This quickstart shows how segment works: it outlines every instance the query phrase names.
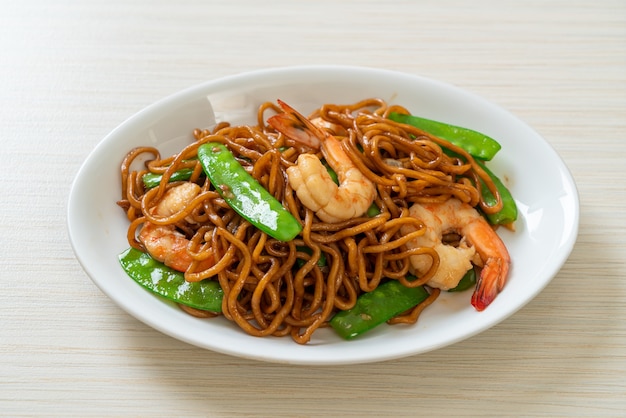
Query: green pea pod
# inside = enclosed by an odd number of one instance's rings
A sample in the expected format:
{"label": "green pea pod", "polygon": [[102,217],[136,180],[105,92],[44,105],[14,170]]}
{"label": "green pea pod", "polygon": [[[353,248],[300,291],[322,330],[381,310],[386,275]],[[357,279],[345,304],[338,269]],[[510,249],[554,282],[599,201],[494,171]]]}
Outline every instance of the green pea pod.
{"label": "green pea pod", "polygon": [[222,301],[224,293],[218,282],[211,280],[205,280],[197,282],[186,282],[183,273],[172,269],[157,261],[147,254],[133,248],[130,248],[119,255],[119,261],[125,272],[136,282],[148,290],[169,300],[195,308],[218,313],[221,312]]}
{"label": "green pea pod", "polygon": [[366,213],[367,216],[370,217],[374,217],[380,214],[381,212],[380,208],[377,206],[375,202],[371,204]]}
{"label": "green pea pod", "polygon": [[208,143],[201,145],[198,149],[198,157],[206,174],[217,191],[236,212],[260,230],[281,241],[289,241],[298,235],[303,228],[293,215],[239,164],[232,153],[222,143]]}
{"label": "green pea pod", "polygon": [[339,178],[333,169],[326,161],[322,161],[322,163],[326,169],[327,172],[334,184],[339,185]]}
{"label": "green pea pod", "polygon": [[474,268],[469,269],[463,277],[459,282],[456,287],[448,290],[448,292],[461,292],[466,290],[475,286],[476,282],[476,272]]}
{"label": "green pea pod", "polygon": [[388,119],[401,123],[411,125],[438,137],[446,140],[457,146],[461,147],[471,155],[482,160],[491,160],[501,148],[501,145],[494,139],[482,133],[469,129],[411,115],[395,113],[391,113]]}
{"label": "green pea pod", "polygon": [[[481,133],[468,129],[410,115],[393,113],[388,118],[397,122],[412,125],[450,142],[462,148],[475,158],[475,160],[491,178],[499,192],[503,203],[503,208],[497,213],[484,215],[492,225],[502,225],[512,223],[517,219],[518,213],[516,204],[510,192],[498,177],[486,167],[482,161],[492,159],[501,148],[500,144],[493,139]],[[496,199],[481,180],[483,199],[489,205],[496,205]],[[455,153],[445,148],[446,153],[453,156],[459,156]]]}
{"label": "green pea pod", "polygon": [[[142,180],[144,185],[146,189],[150,189],[155,187],[159,185],[162,178],[162,174],[151,173],[147,173],[142,176]],[[183,168],[173,173],[170,178],[170,182],[179,181],[187,181],[191,176],[193,172],[193,169],[187,168]]]}
{"label": "green pea pod", "polygon": [[341,311],[334,315],[330,322],[331,327],[344,339],[352,339],[366,332],[424,301],[430,295],[423,286],[408,288],[394,279],[380,285],[372,291],[361,295],[352,309]]}
{"label": "green pea pod", "polygon": [[[327,264],[326,257],[324,253],[325,252],[321,252],[320,256],[316,263],[318,267],[326,267]],[[313,255],[313,251],[311,248],[304,246],[296,246],[297,250],[305,253],[309,255]],[[296,262],[297,267],[299,268],[303,267],[306,263],[305,259],[298,258]]]}
{"label": "green pea pod", "polygon": [[[518,216],[518,208],[512,195],[508,189],[499,178],[482,163],[476,159],[476,162],[489,176],[495,185],[500,195],[503,206],[501,210],[492,214],[485,214],[485,216],[492,225],[505,225],[514,222]],[[494,196],[481,179],[481,190],[484,202],[491,206],[496,204],[496,200]]]}

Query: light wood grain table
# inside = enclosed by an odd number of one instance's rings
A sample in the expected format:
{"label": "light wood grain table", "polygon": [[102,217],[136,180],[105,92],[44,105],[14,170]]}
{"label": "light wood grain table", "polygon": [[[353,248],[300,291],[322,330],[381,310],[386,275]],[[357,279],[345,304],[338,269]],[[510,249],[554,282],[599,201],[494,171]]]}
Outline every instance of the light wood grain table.
{"label": "light wood grain table", "polygon": [[[299,1],[119,1],[23,0],[3,3],[0,13],[0,280],[0,416],[274,416],[624,416],[626,409],[626,56],[626,3],[622,0],[510,1]],[[441,80],[478,94],[519,116],[546,138],[568,165],[577,183],[581,201],[580,237],[567,263],[539,296],[509,319],[486,332],[446,348],[407,358],[373,364],[332,367],[309,367],[269,364],[227,356],[191,346],[155,331],[122,311],[96,288],[76,261],[67,236],[66,215],[69,187],[83,160],[107,133],[138,110],[176,91],[219,77],[262,68],[307,64],[346,64],[398,70]]]}

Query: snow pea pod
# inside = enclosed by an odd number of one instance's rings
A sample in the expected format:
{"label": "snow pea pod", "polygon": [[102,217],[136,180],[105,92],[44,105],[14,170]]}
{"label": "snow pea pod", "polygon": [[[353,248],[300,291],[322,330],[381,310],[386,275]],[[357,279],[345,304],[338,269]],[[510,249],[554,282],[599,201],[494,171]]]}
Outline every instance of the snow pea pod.
{"label": "snow pea pod", "polygon": [[476,285],[476,272],[474,268],[470,268],[472,269],[468,270],[459,282],[456,287],[448,290],[448,292],[461,292],[473,287]]}
{"label": "snow pea pod", "polygon": [[[327,264],[326,257],[324,253],[325,252],[321,252],[319,259],[317,261],[317,266],[322,268],[326,267]],[[303,252],[309,255],[313,255],[313,251],[311,248],[304,246],[298,246],[296,247],[298,251]],[[306,263],[306,262],[308,262],[301,258],[296,259],[296,264],[298,268],[302,268]]]}
{"label": "snow pea pod", "polygon": [[423,286],[412,288],[406,287],[396,280],[391,280],[380,285],[372,291],[361,295],[352,309],[338,312],[330,321],[331,326],[343,339],[352,339],[366,332],[424,301],[430,295]]}
{"label": "snow pea pod", "polygon": [[[475,158],[476,163],[487,173],[495,185],[500,195],[503,205],[501,211],[491,214],[484,214],[492,225],[505,225],[514,222],[518,216],[516,204],[510,192],[499,178],[484,165],[483,161],[492,159],[501,148],[500,144],[493,139],[479,132],[460,127],[405,114],[391,113],[388,118],[397,122],[412,125],[462,148]],[[484,202],[491,206],[497,203],[496,198],[481,180],[481,189]],[[459,156],[455,153],[444,148],[444,151],[450,155]]]}
{"label": "snow pea pod", "polygon": [[394,113],[390,113],[389,119],[401,123],[410,125],[427,132],[433,135],[446,140],[457,146],[462,148],[474,157],[483,160],[491,160],[501,148],[501,145],[494,139],[482,133],[469,129],[420,117],[412,115]]}
{"label": "snow pea pod", "polygon": [[243,168],[226,146],[220,143],[208,143],[201,145],[198,149],[198,156],[205,173],[217,191],[232,209],[257,228],[274,238],[281,241],[288,241],[296,237],[303,228],[296,218],[254,178]]}
{"label": "snow pea pod", "polygon": [[[511,193],[501,180],[481,162],[476,159],[476,162],[489,176],[498,190],[502,204],[502,209],[495,213],[489,214],[485,213],[484,215],[492,225],[505,225],[513,223],[518,218],[518,209],[515,201]],[[487,205],[492,206],[497,203],[495,196],[494,196],[481,179],[481,192],[484,200]]]}
{"label": "snow pea pod", "polygon": [[218,313],[221,312],[222,301],[224,293],[218,282],[211,280],[205,280],[197,282],[187,282],[184,278],[184,274],[172,269],[157,261],[147,254],[133,248],[130,248],[119,255],[120,264],[126,273],[136,282],[148,290],[169,300],[195,308]]}
{"label": "snow pea pod", "polygon": [[[152,173],[147,173],[142,176],[142,180],[144,185],[146,189],[150,189],[155,187],[159,185],[162,178],[162,174]],[[194,170],[190,168],[182,168],[171,175],[169,180],[170,182],[179,181],[187,181],[191,176]]]}

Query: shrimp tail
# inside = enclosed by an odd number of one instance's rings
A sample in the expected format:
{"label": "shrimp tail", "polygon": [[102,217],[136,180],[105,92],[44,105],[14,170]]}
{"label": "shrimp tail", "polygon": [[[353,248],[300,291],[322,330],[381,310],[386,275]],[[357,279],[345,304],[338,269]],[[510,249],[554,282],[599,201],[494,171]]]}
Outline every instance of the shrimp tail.
{"label": "shrimp tail", "polygon": [[487,260],[477,281],[476,288],[471,299],[471,303],[477,311],[483,311],[493,301],[503,288],[507,278],[510,262],[501,258],[491,258]]}
{"label": "shrimp tail", "polygon": [[325,138],[325,134],[305,117],[283,101],[277,100],[278,103],[284,112],[268,118],[267,123],[278,131],[297,141],[314,149],[319,149],[321,144],[321,138]]}

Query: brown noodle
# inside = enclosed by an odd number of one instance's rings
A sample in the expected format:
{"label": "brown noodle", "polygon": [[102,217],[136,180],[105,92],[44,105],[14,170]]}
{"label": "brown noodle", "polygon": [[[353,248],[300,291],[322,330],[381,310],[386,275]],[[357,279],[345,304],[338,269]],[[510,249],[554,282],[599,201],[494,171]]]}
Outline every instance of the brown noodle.
{"label": "brown noodle", "polygon": [[[370,291],[386,280],[398,280],[407,287],[421,286],[429,280],[440,263],[437,254],[431,247],[407,249],[406,242],[423,233],[423,224],[407,214],[411,203],[443,201],[453,197],[488,212],[498,211],[501,206],[488,207],[481,199],[480,178],[500,201],[494,183],[464,150],[418,129],[390,121],[386,116],[391,112],[410,113],[400,106],[389,106],[380,99],[369,99],[350,105],[325,104],[310,115],[343,127],[342,145],[352,161],[376,186],[378,192],[375,202],[381,212],[373,217],[365,216],[334,224],[322,222],[308,209],[301,204],[287,181],[286,169],[294,164],[301,152],[316,152],[276,132],[265,123],[267,113],[281,112],[275,104],[266,103],[259,107],[257,126],[232,126],[223,122],[211,131],[194,130],[195,141],[175,155],[163,159],[156,148],[144,147],[131,150],[121,165],[122,199],[118,203],[125,211],[130,222],[127,237],[132,247],[145,251],[143,244],[136,238],[140,227],[147,222],[162,225],[173,225],[189,239],[188,252],[194,261],[185,273],[187,281],[217,280],[224,291],[222,314],[252,336],[290,336],[300,344],[307,343],[315,330],[326,325],[334,312],[351,308],[361,293]],[[222,142],[236,155],[242,165],[301,222],[304,230],[291,242],[277,241],[249,224],[231,209],[204,176],[200,164],[195,158],[198,147],[205,142]],[[182,168],[193,169],[191,180],[201,186],[202,192],[180,212],[166,218],[155,217],[150,211],[169,188],[181,182],[169,182],[170,176]],[[409,256],[423,253],[433,259],[432,270],[418,280],[409,281]],[[430,289],[431,296],[423,303],[393,319],[389,323],[415,323],[422,310],[438,297],[439,289]],[[163,174],[159,186],[146,191],[141,178],[147,172]],[[137,157],[147,153],[153,157],[142,170],[130,170]],[[218,314],[182,307],[191,315],[208,318]],[[410,235],[400,235],[400,227],[410,223],[418,229]],[[218,262],[206,270],[199,270],[200,261],[212,258]],[[440,146],[444,145],[461,156],[456,158],[446,155]],[[325,265],[317,265],[322,255],[326,260]]]}

